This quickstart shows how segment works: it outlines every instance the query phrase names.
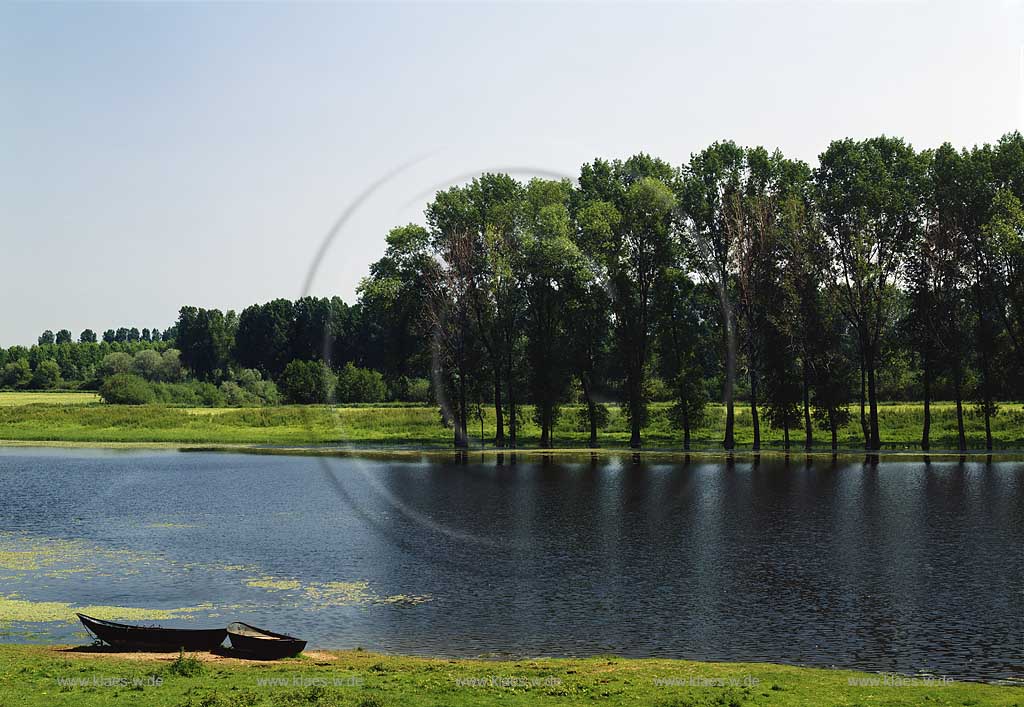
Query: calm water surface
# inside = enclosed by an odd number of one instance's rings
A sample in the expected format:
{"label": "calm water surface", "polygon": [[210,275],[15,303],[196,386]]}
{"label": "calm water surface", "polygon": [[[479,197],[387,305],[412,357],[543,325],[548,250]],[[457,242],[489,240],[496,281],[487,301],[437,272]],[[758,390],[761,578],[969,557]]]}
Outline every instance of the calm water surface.
{"label": "calm water surface", "polygon": [[[181,611],[162,625],[220,625],[236,619],[307,637],[312,646],[448,655],[578,655],[606,653],[713,660],[771,661],[983,679],[1024,678],[1024,463],[885,462],[873,467],[852,461],[725,463],[633,463],[628,459],[583,461],[411,459],[397,461],[164,452],[0,449],[0,599]],[[78,624],[5,619],[0,611],[0,641],[87,642]]]}

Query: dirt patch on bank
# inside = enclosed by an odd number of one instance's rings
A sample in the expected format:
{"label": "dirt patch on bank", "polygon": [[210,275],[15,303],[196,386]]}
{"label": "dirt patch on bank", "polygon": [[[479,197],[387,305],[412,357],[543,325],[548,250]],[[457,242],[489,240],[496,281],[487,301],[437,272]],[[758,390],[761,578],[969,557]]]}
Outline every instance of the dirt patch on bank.
{"label": "dirt patch on bank", "polygon": [[[47,650],[53,654],[64,658],[103,659],[113,659],[131,661],[169,663],[177,659],[179,654],[175,652],[155,652],[119,650],[104,646],[54,646]],[[229,650],[224,649],[215,653],[209,652],[187,653],[204,663],[223,664],[248,664],[259,665],[301,663],[309,662],[320,664],[335,662],[340,658],[332,652],[312,650],[303,652],[299,658],[279,661],[254,660],[231,655]]]}

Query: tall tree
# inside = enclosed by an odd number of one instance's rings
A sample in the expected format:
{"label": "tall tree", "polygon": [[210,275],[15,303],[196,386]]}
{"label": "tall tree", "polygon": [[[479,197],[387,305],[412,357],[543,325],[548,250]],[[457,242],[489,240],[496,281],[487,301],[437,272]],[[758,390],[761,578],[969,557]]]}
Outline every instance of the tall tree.
{"label": "tall tree", "polygon": [[912,148],[900,139],[883,136],[862,141],[846,140],[834,141],[821,156],[816,179],[823,226],[833,254],[838,301],[856,333],[867,389],[867,398],[870,411],[866,448],[876,450],[881,446],[878,419],[877,371],[882,357],[882,339],[894,316],[894,290],[904,254],[920,223],[923,172],[922,163]]}
{"label": "tall tree", "polygon": [[[657,312],[654,323],[659,373],[672,390],[673,404],[670,415],[683,432],[683,450],[690,451],[692,432],[703,421],[707,400],[705,355],[710,334],[708,330],[706,313],[700,295],[702,288],[695,284],[682,268],[670,267],[656,286],[655,301]],[[681,262],[681,258],[675,258],[675,262]]]}
{"label": "tall tree", "polygon": [[423,301],[425,293],[424,274],[429,271],[429,232],[421,226],[411,224],[391,230],[387,237],[387,247],[383,257],[371,265],[369,275],[360,282],[358,293],[364,321],[370,322],[368,358],[391,380],[425,375],[429,364],[428,353],[422,345],[426,333],[422,327]]}
{"label": "tall tree", "polygon": [[733,265],[735,218],[740,200],[744,151],[732,141],[715,143],[700,153],[693,155],[684,172],[680,200],[685,221],[685,237],[683,243],[691,268],[718,294],[721,332],[725,360],[724,365],[723,397],[726,410],[726,421],[723,445],[726,450],[735,448],[735,416],[734,405],[737,359],[736,324],[733,295],[735,276]]}
{"label": "tall tree", "polygon": [[465,190],[454,188],[438,193],[427,209],[432,250],[438,260],[424,274],[426,296],[425,326],[431,333],[432,359],[432,375],[443,418],[453,425],[455,447],[468,447],[468,424],[471,401],[480,378],[479,353],[480,347],[474,331],[475,305],[473,293],[475,273],[479,260],[476,253],[476,226]]}
{"label": "tall tree", "polygon": [[552,447],[552,430],[558,418],[559,407],[568,392],[572,374],[572,358],[566,354],[570,347],[570,328],[567,317],[572,294],[580,280],[586,277],[585,263],[576,245],[571,238],[572,228],[568,208],[570,186],[568,182],[533,179],[527,186],[527,217],[521,255],[515,260],[516,278],[522,285],[525,304],[526,353],[529,366],[529,388],[535,411],[535,420],[541,429],[540,447]]}
{"label": "tall tree", "polygon": [[177,322],[177,347],[181,352],[180,357],[183,364],[190,369],[195,377],[201,380],[213,382],[218,382],[227,370],[233,332],[230,323],[234,313],[229,312],[230,317],[216,309],[209,310],[187,306],[181,308]]}
{"label": "tall tree", "polygon": [[[261,305],[252,305],[242,310],[234,340],[233,358],[242,366],[259,370],[266,376],[276,380],[283,372],[288,363],[293,359],[292,340],[294,313],[294,304],[287,299],[279,298]],[[183,351],[183,361],[191,368],[180,340],[177,347]],[[302,360],[310,360],[312,354],[308,353]]]}
{"label": "tall tree", "polygon": [[589,218],[591,235],[603,233],[607,236],[601,250],[611,292],[616,340],[624,362],[626,407],[630,423],[630,447],[641,447],[641,429],[646,419],[646,381],[651,352],[650,337],[654,313],[652,303],[654,288],[664,272],[670,254],[676,198],[673,192],[677,179],[675,171],[665,163],[642,154],[621,162],[606,163],[599,160],[582,168],[580,187],[587,205],[586,213]]}
{"label": "tall tree", "polygon": [[[466,283],[475,335],[487,355],[492,385],[496,427],[495,446],[515,445],[516,429],[515,409],[517,404],[514,385],[515,349],[521,326],[521,295],[511,264],[519,246],[522,226],[523,186],[505,174],[485,174],[464,187],[455,187],[437,194],[427,211],[428,221],[434,234],[458,233],[458,239],[468,239],[464,263],[459,265]],[[509,439],[505,435],[504,408],[507,403],[509,411]],[[442,258],[453,251],[443,246],[438,250]]]}

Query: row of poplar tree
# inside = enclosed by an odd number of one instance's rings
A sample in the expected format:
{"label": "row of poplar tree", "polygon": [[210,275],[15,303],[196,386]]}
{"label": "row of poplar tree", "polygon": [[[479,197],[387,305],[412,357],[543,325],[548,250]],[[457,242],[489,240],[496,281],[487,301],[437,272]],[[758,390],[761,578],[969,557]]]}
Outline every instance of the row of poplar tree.
{"label": "row of poplar tree", "polygon": [[738,378],[751,409],[755,449],[759,447],[762,418],[786,432],[801,430],[809,448],[816,426],[835,436],[858,408],[866,449],[880,449],[878,380],[895,356],[911,353],[924,402],[923,449],[929,446],[930,405],[937,389],[955,400],[962,449],[964,404],[977,404],[984,416],[989,447],[997,399],[1020,392],[1024,357],[1024,138],[1015,131],[994,143],[957,151],[950,143],[921,152],[895,137],[833,141],[813,166],[768,150],[718,141],[679,166],[641,153],[623,161],[596,160],[582,166],[577,182],[536,179],[523,183],[505,174],[484,174],[470,183],[439,192],[426,209],[426,224],[395,228],[359,290],[363,318],[373,323],[378,358],[371,365],[399,374],[425,360],[457,446],[468,444],[467,428],[479,400],[494,408],[497,445],[515,446],[523,402],[531,403],[546,446],[560,408],[577,382],[587,410],[592,444],[596,444],[610,360],[621,379],[620,392],[631,427],[631,446],[639,447],[653,377],[668,384],[685,446],[710,397],[722,396],[726,417],[723,446],[733,449]]}

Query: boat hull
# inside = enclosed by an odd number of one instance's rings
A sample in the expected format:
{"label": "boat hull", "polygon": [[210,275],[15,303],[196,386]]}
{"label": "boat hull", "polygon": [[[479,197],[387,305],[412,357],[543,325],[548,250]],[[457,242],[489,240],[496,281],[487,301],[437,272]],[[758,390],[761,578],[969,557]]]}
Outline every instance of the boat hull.
{"label": "boat hull", "polygon": [[248,658],[270,660],[297,656],[305,649],[307,642],[293,637],[271,632],[244,624],[234,623],[227,628],[227,632],[231,645],[232,651]]}
{"label": "boat hull", "polygon": [[192,651],[211,651],[222,644],[227,634],[226,629],[177,629],[158,627],[145,627],[128,625],[105,621],[78,614],[80,621],[95,636],[112,647],[127,649],[172,652],[181,650]]}

